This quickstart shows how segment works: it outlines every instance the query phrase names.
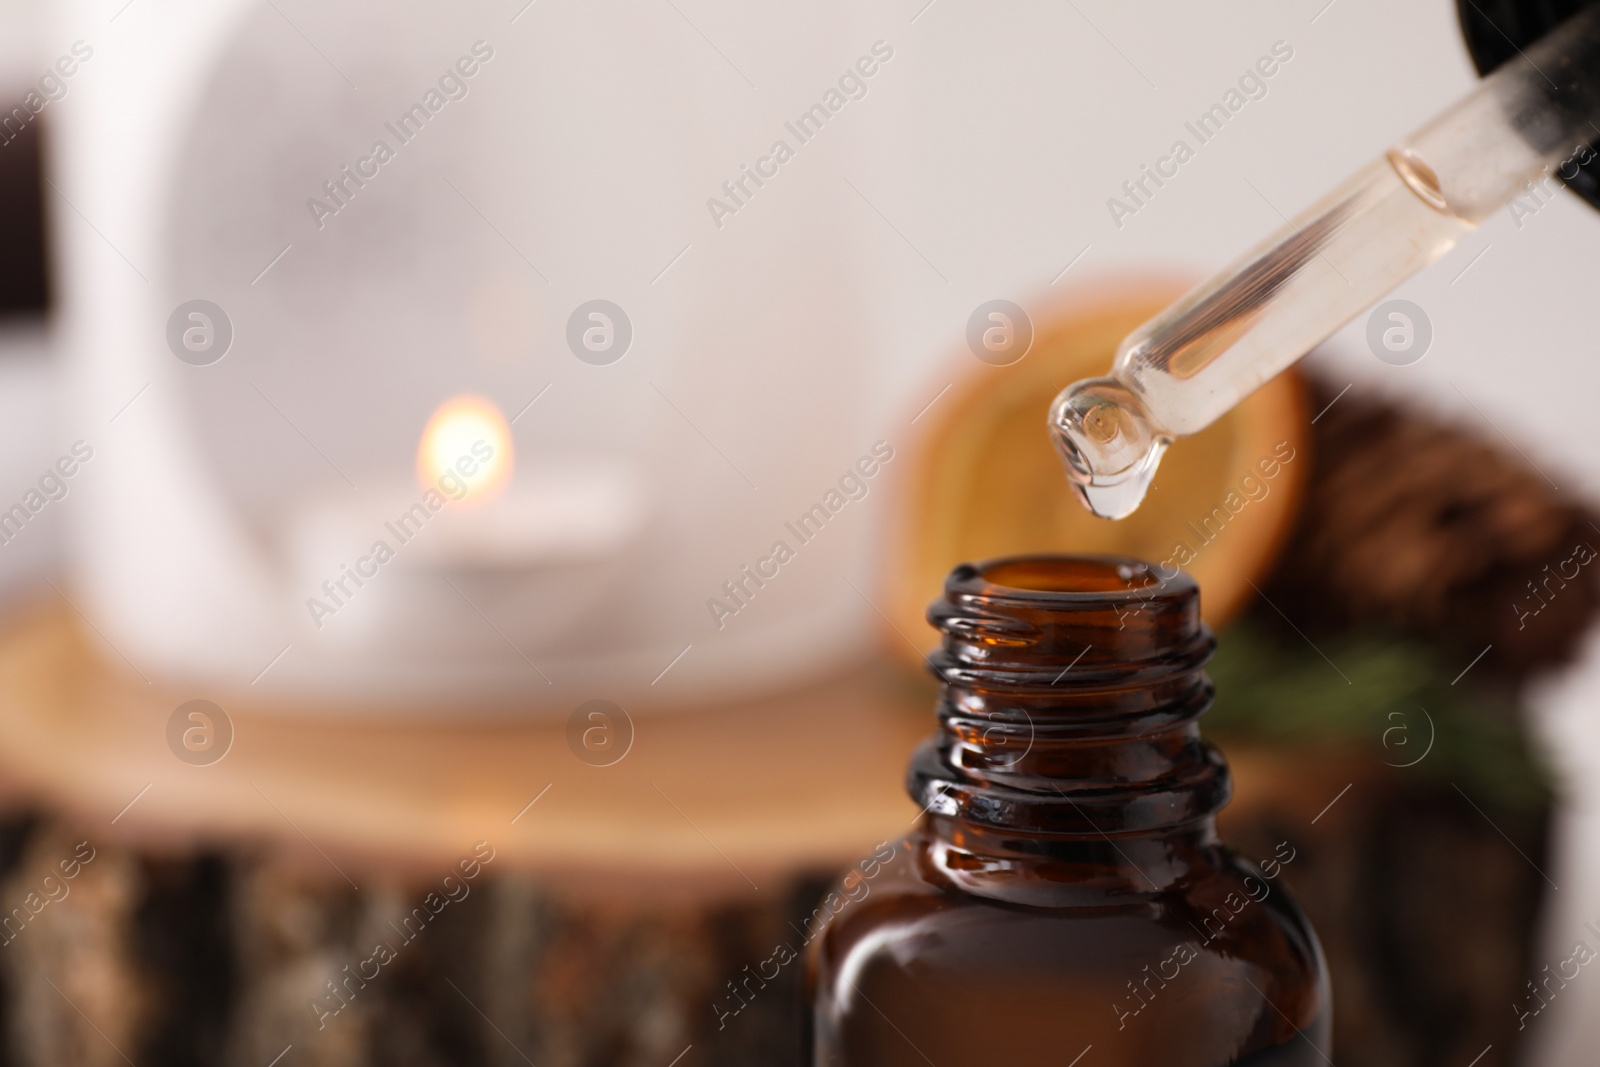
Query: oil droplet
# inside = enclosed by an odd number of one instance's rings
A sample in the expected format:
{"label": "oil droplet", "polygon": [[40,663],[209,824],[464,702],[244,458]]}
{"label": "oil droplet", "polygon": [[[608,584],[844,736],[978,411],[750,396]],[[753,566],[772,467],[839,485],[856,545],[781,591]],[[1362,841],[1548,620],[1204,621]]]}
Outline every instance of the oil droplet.
{"label": "oil droplet", "polygon": [[1158,463],[1153,461],[1120,481],[1101,484],[1073,482],[1073,487],[1082,502],[1097,516],[1108,519],[1119,519],[1127,517],[1137,510],[1147,493],[1158,468]]}

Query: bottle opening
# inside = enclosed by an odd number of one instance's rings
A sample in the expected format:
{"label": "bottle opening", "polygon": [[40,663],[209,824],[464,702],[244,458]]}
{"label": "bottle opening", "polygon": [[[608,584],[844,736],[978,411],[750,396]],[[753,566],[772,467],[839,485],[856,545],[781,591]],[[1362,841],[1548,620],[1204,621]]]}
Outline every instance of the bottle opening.
{"label": "bottle opening", "polygon": [[1025,592],[1099,594],[1142,589],[1161,584],[1161,579],[1147,563],[1110,558],[1078,557],[1033,557],[1029,558],[997,560],[982,567],[979,575],[989,585],[1006,589]]}

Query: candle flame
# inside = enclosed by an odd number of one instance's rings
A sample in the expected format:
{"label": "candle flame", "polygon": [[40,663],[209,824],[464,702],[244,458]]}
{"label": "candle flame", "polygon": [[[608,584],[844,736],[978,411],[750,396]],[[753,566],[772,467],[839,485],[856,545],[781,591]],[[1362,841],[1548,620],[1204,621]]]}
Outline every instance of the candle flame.
{"label": "candle flame", "polygon": [[417,476],[422,487],[435,489],[453,501],[479,503],[492,499],[500,493],[512,472],[514,452],[510,427],[498,407],[485,398],[472,395],[460,395],[445,401],[431,415],[421,436],[417,456]]}

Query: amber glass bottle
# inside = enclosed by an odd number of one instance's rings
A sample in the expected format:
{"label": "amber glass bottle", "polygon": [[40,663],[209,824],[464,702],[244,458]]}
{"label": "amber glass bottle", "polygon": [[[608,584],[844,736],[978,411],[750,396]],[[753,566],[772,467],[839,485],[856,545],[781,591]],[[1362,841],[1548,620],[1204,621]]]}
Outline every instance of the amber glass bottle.
{"label": "amber glass bottle", "polygon": [[994,1065],[998,1067],[1279,1067],[1329,1063],[1330,989],[1315,934],[1277,879],[1295,851],[1287,841],[1259,867],[1219,843],[1214,822],[1231,789],[1225,761],[1199,735],[1197,721],[1212,701],[1212,685],[1203,671],[1215,641],[1199,617],[1197,587],[1186,574],[1164,580],[1147,563],[1107,557],[1011,558],[954,570],[928,616],[945,637],[930,666],[943,684],[938,733],[914,756],[907,785],[926,815],[883,864],[849,874],[833,898],[841,903],[810,945],[806,976],[814,1010],[808,1034],[814,1063],[834,1067]]}

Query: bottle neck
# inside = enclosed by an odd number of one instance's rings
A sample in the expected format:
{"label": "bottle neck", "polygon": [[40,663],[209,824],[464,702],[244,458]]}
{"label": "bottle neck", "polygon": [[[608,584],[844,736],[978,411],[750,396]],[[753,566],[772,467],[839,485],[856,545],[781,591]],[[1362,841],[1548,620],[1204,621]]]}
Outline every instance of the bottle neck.
{"label": "bottle neck", "polygon": [[1215,642],[1199,617],[1197,588],[1185,574],[1164,579],[1146,564],[1119,559],[1042,557],[956,568],[929,616],[945,637],[929,664],[942,683],[938,733],[914,756],[907,784],[914,799],[929,812],[927,860],[968,889],[1041,883],[1075,886],[1075,893],[1154,893],[1173,883],[1216,844],[1213,816],[1229,799],[1229,776],[1223,759],[1200,736],[1197,720],[1211,704],[1212,686],[1203,671]]}
{"label": "bottle neck", "polygon": [[1046,907],[1110,906],[1162,894],[1186,879],[1194,870],[1214,865],[1221,845],[1211,816],[1181,827],[1143,833],[1085,837],[1056,837],[999,830],[959,819],[929,815],[917,838],[920,863],[933,880],[970,893],[1018,904]]}

